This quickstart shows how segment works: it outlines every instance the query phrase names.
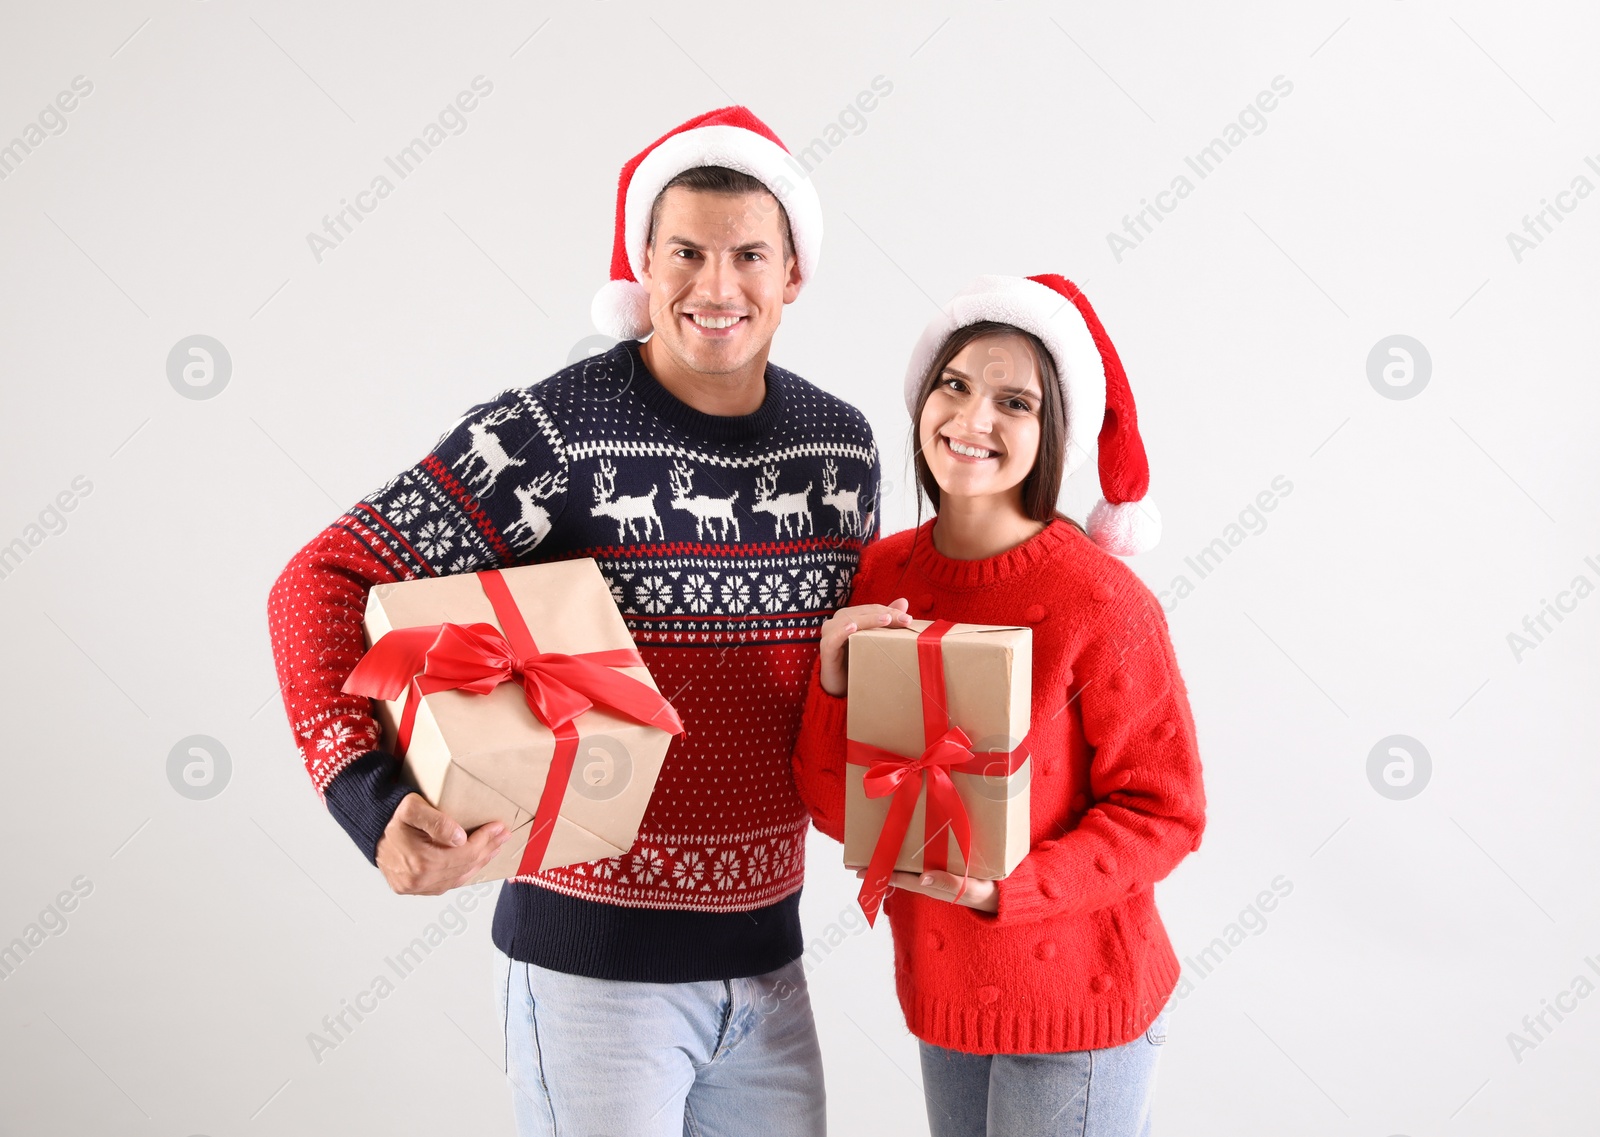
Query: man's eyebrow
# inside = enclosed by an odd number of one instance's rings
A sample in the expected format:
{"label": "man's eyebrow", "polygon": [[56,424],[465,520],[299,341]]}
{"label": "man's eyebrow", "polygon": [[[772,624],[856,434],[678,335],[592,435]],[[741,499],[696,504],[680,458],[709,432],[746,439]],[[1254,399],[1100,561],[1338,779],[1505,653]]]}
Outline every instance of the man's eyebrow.
{"label": "man's eyebrow", "polygon": [[[674,244],[698,251],[704,251],[704,246],[686,237],[675,235],[663,238],[664,242],[668,244]],[[770,251],[773,247],[764,240],[758,240],[739,245],[734,247],[733,252],[756,251]]]}
{"label": "man's eyebrow", "polygon": [[[999,393],[1007,395],[1026,395],[1034,397],[1042,397],[1042,392],[1034,387],[1013,386],[1009,387],[997,387],[996,389]],[[943,370],[945,374],[950,374],[967,381],[971,382],[972,378],[954,366],[947,365]]]}

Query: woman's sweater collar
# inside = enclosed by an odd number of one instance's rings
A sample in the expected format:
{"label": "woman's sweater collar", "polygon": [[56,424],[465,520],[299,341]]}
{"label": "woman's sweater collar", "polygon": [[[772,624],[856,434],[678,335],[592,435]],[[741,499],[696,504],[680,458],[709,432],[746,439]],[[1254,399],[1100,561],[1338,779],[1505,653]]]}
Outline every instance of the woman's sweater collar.
{"label": "woman's sweater collar", "polygon": [[1022,543],[996,556],[973,560],[951,558],[939,552],[934,544],[932,533],[936,517],[921,525],[914,535],[910,558],[912,567],[931,583],[954,589],[973,589],[987,587],[1025,574],[1057,557],[1077,534],[1075,527],[1059,518],[1053,520],[1040,532]]}

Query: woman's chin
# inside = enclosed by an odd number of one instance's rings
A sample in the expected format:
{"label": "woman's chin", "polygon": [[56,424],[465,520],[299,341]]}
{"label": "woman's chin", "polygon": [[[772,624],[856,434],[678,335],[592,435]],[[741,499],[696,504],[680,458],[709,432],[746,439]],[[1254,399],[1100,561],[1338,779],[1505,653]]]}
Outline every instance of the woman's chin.
{"label": "woman's chin", "polygon": [[974,479],[952,478],[945,480],[935,478],[940,486],[941,496],[941,503],[947,506],[951,501],[975,501],[979,499],[994,499],[1004,493],[1004,487],[995,486],[992,479]]}

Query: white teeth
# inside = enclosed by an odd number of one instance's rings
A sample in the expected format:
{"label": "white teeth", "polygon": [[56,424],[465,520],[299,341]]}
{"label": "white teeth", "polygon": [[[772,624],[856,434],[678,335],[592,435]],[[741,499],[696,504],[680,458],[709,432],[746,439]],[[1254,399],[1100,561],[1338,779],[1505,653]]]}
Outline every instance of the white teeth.
{"label": "white teeth", "polygon": [[962,444],[950,439],[946,439],[947,443],[954,452],[966,456],[977,458],[987,458],[995,456],[995,452],[972,447]]}
{"label": "white teeth", "polygon": [[697,325],[709,329],[721,329],[729,327],[738,322],[742,318],[737,316],[721,317],[705,317],[692,313],[691,317]]}

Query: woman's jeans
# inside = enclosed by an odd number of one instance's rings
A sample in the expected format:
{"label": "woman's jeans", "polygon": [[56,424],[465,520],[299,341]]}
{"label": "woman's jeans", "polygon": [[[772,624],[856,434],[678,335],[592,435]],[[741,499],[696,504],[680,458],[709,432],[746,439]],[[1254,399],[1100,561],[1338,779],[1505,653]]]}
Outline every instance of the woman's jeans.
{"label": "woman's jeans", "polygon": [[519,1137],[809,1137],[825,1133],[825,1100],[821,1059],[801,959],[761,976],[720,981],[680,983],[627,982],[574,976],[514,960],[494,949],[495,981],[504,1024],[505,1058]]}
{"label": "woman's jeans", "polygon": [[920,1042],[924,1091],[932,1137],[1139,1137],[1151,1134],[1150,1106],[1157,1064],[1165,1039],[1171,1000],[1144,1034],[1119,1047],[1051,1054],[973,1055]]}

